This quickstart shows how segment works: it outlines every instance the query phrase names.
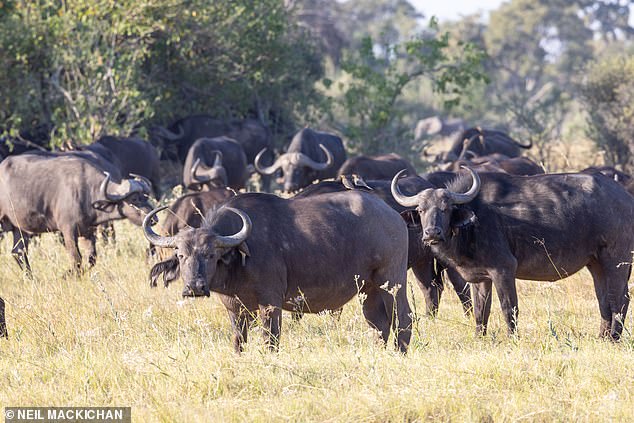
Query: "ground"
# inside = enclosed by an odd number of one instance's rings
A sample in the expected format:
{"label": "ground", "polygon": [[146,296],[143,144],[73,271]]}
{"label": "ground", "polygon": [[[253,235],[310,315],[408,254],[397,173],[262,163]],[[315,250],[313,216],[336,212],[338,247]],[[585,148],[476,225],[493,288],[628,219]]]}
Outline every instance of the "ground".
{"label": "ground", "polygon": [[181,299],[182,283],[151,289],[147,278],[150,267],[144,257],[146,245],[139,227],[117,222],[117,246],[99,245],[99,263],[80,278],[65,273],[71,266],[65,251],[53,235],[46,235],[30,252],[35,278],[24,278],[10,256],[10,240],[3,239],[0,252],[0,293],[6,300],[10,340],[0,340],[0,403],[4,406],[32,405],[79,406],[132,406],[133,421],[379,421],[634,421],[634,346],[632,313],[627,317],[625,338],[617,344],[597,339],[599,313],[589,274],[585,271],[557,283],[519,281],[519,338],[508,338],[496,298],[493,304],[490,335],[481,339],[474,335],[474,323],[464,315],[452,289],[446,289],[437,319],[426,318],[421,296],[410,275],[410,294],[415,313],[415,329],[407,357],[381,345],[365,322],[357,299],[346,306],[340,320],[330,315],[308,316],[296,323],[285,314],[280,353],[268,353],[257,328],[252,329],[245,353],[237,356],[231,349],[229,318],[217,299]]}

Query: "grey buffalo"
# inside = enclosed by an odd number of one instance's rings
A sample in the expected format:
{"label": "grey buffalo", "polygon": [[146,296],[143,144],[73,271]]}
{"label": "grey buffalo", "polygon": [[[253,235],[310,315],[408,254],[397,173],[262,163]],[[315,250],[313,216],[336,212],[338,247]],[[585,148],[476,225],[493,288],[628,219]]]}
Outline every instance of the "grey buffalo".
{"label": "grey buffalo", "polygon": [[305,187],[317,180],[332,178],[336,176],[339,169],[345,161],[347,157],[341,138],[329,133],[315,131],[309,128],[304,128],[294,136],[286,152],[277,158],[271,166],[264,166],[261,162],[262,157],[268,150],[262,150],[258,155],[254,163],[257,171],[264,175],[271,175],[281,168],[283,176],[283,189],[287,192],[293,192]]}
{"label": "grey buffalo", "polygon": [[30,271],[27,255],[28,235],[57,231],[63,235],[65,246],[72,259],[76,269],[80,269],[82,259],[79,249],[79,241],[88,243],[89,251],[88,264],[93,265],[96,259],[95,240],[95,227],[111,220],[126,218],[139,225],[151,207],[147,200],[150,188],[144,180],[123,179],[117,174],[110,174],[94,162],[81,156],[83,152],[75,154],[33,153],[9,157],[0,164],[0,220],[3,230],[12,232],[14,239],[13,253],[18,263]]}
{"label": "grey buffalo", "polygon": [[[395,341],[401,351],[406,351],[411,335],[411,319],[406,287],[407,252],[403,247],[407,242],[407,227],[399,214],[373,195],[358,191],[346,191],[288,200],[270,194],[254,193],[243,194],[230,199],[220,208],[209,214],[201,227],[180,232],[175,236],[165,237],[157,235],[148,226],[144,226],[146,238],[156,246],[175,249],[175,256],[152,267],[150,277],[153,286],[162,273],[165,284],[181,276],[184,282],[183,296],[209,296],[212,291],[219,294],[229,313],[233,330],[234,348],[239,352],[246,339],[248,326],[254,311],[258,311],[265,328],[264,335],[271,349],[277,349],[281,326],[282,310],[316,313],[340,308],[360,291],[364,295],[363,312],[370,325],[377,329],[386,342],[392,328],[396,331]],[[152,212],[146,219],[150,219],[161,208]]]}
{"label": "grey buffalo", "polygon": [[634,235],[631,229],[634,218],[634,200],[618,183],[600,174],[550,174],[525,177],[496,173],[479,174],[468,168],[469,174],[460,176],[446,188],[426,189],[412,196],[402,194],[396,184],[399,174],[392,181],[392,195],[403,207],[417,207],[422,227],[421,236],[436,257],[446,263],[467,281],[471,282],[477,333],[486,333],[491,304],[491,288],[495,286],[509,331],[515,334],[518,309],[515,278],[548,281],[558,280],[587,267],[593,277],[601,318],[600,335],[616,340],[620,337],[629,303],[628,280],[630,276]]}
{"label": "grey buffalo", "polygon": [[249,176],[247,169],[247,158],[241,145],[231,138],[225,137],[218,137],[214,138],[201,138],[192,145],[187,155],[183,170],[183,184],[187,189],[195,191],[211,188],[229,187],[238,190],[244,187]]}
{"label": "grey buffalo", "polygon": [[339,170],[338,175],[357,175],[366,180],[391,180],[393,176],[401,170],[406,169],[408,174],[415,175],[416,171],[411,163],[397,154],[392,153],[373,156],[369,156],[361,155],[350,158],[345,161]]}

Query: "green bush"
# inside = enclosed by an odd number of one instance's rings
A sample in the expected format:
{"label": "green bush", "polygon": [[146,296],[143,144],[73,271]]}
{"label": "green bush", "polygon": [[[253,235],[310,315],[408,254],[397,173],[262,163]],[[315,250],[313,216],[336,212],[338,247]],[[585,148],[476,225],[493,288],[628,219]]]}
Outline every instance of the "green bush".
{"label": "green bush", "polygon": [[634,172],[634,140],[631,135],[634,127],[634,55],[616,55],[594,62],[589,66],[580,91],[588,113],[589,119],[590,136],[605,153],[607,161],[611,164],[621,165],[625,171],[630,173]]}

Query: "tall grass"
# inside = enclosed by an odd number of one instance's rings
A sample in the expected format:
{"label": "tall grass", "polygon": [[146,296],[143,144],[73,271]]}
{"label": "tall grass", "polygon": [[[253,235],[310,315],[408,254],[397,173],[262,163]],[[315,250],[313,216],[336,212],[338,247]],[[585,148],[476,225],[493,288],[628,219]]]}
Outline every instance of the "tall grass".
{"label": "tall grass", "polygon": [[[150,289],[147,277],[150,266],[145,259],[145,244],[140,229],[127,223],[117,223],[117,246],[99,245],[98,266],[79,277],[67,274],[71,266],[66,252],[53,236],[46,235],[30,249],[34,278],[24,278],[10,255],[10,239],[2,241],[0,256],[0,295],[6,299],[10,340],[0,340],[0,406],[52,405],[132,406],[133,421],[331,421],[336,422],[439,421],[634,421],[634,339],[628,332],[619,344],[598,340],[599,314],[590,276],[585,271],[557,283],[519,282],[519,338],[508,338],[498,303],[494,298],[489,337],[474,337],[474,323],[462,314],[461,305],[449,287],[445,292],[437,319],[416,315],[413,341],[406,357],[384,348],[366,324],[357,300],[346,306],[340,319],[327,315],[308,315],[297,323],[284,315],[280,353],[268,353],[258,328],[251,329],[245,353],[237,355],[232,351],[230,327],[225,311],[216,299],[181,300],[179,282],[167,289]],[[425,309],[417,286],[412,287],[412,301],[418,311]],[[631,313],[625,324],[630,331],[634,326]]]}

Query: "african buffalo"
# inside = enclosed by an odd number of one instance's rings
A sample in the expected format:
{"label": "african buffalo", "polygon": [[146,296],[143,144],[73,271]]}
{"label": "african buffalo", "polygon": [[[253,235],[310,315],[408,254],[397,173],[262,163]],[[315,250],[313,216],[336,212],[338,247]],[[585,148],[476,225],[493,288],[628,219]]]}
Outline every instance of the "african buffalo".
{"label": "african buffalo", "polygon": [[[411,268],[425,299],[426,307],[426,313],[431,316],[437,316],[439,302],[444,288],[443,280],[440,273],[444,266],[435,262],[429,247],[424,245],[420,236],[420,222],[414,207],[404,207],[395,201],[391,193],[391,181],[381,180],[356,181],[351,183],[348,178],[340,177],[341,181],[324,181],[308,186],[291,199],[303,198],[325,193],[344,191],[350,189],[364,189],[380,198],[401,215],[408,225],[408,269]],[[412,195],[424,189],[434,187],[431,183],[418,176],[411,176],[398,180],[399,189],[408,195]],[[459,278],[449,278],[467,314],[472,308],[468,283]]]}
{"label": "african buffalo", "polygon": [[114,164],[120,171],[122,176],[126,177],[135,175],[146,178],[152,187],[156,199],[160,198],[160,166],[158,153],[153,145],[148,142],[141,139],[135,138],[108,136],[104,136],[95,142],[79,149],[81,150],[94,152]]}
{"label": "african buffalo", "polygon": [[629,303],[628,280],[630,275],[634,236],[631,227],[634,216],[634,200],[618,183],[600,174],[550,174],[525,177],[496,173],[479,174],[468,168],[469,175],[461,175],[446,188],[426,189],[412,196],[401,194],[397,184],[398,175],[392,180],[392,195],[404,207],[417,207],[422,226],[422,240],[430,246],[435,257],[446,263],[472,285],[474,311],[478,333],[486,333],[491,303],[491,286],[495,286],[509,331],[515,334],[518,305],[515,278],[552,281],[568,276],[587,266],[593,277],[601,315],[600,335],[619,340]]}
{"label": "african buffalo", "polygon": [[597,172],[602,174],[614,180],[620,184],[632,195],[634,195],[634,178],[628,174],[624,172],[618,170],[613,167],[609,166],[601,166],[599,167],[589,167],[581,171],[583,173],[593,173]]}
{"label": "african buffalo", "polygon": [[271,175],[281,168],[283,175],[283,187],[285,192],[293,192],[310,185],[313,181],[336,177],[339,169],[347,157],[341,138],[329,133],[315,131],[309,128],[304,128],[294,136],[286,152],[280,156],[271,166],[265,167],[260,162],[267,150],[261,150],[254,162],[257,171],[264,175]]}
{"label": "african buffalo", "polygon": [[490,129],[484,129],[477,127],[466,129],[455,141],[450,150],[438,156],[436,160],[444,163],[465,158],[468,151],[475,156],[483,156],[498,153],[510,157],[517,157],[521,155],[521,149],[528,149],[532,147],[532,143],[522,144],[512,138],[504,132]]}
{"label": "african buffalo", "polygon": [[403,169],[407,170],[408,174],[415,175],[416,171],[412,165],[404,158],[394,153],[374,156],[369,156],[361,155],[350,158],[345,161],[339,170],[338,175],[357,175],[366,180],[391,180],[394,175],[399,171]]}
{"label": "african buffalo", "polygon": [[[271,349],[277,349],[280,332],[282,309],[314,313],[338,309],[360,292],[364,294],[363,313],[370,324],[380,331],[383,340],[387,341],[391,328],[398,330],[395,339],[400,351],[406,351],[411,335],[411,319],[406,287],[407,252],[403,247],[407,242],[407,225],[396,212],[375,196],[359,191],[348,191],[313,196],[301,199],[286,200],[270,194],[248,193],[231,198],[220,208],[210,213],[201,227],[180,232],[175,236],[161,237],[144,224],[145,237],[156,246],[176,249],[173,257],[155,265],[150,272],[151,284],[155,287],[157,278],[162,274],[166,285],[180,276],[184,281],[184,296],[209,296],[211,291],[219,293],[232,321],[234,348],[239,351],[246,340],[248,323],[257,309],[265,328],[264,335]],[[155,210],[146,218],[147,222],[164,207]]]}
{"label": "african buffalo", "polygon": [[247,160],[242,146],[233,139],[226,137],[217,137],[215,138],[201,138],[192,145],[188,153],[183,170],[183,184],[188,190],[198,191],[212,187],[218,188],[227,186],[236,190],[243,189],[249,176],[247,169]]}
{"label": "african buffalo", "polygon": [[95,226],[113,220],[127,218],[140,226],[145,213],[152,209],[146,197],[151,187],[142,179],[122,179],[118,173],[110,174],[95,162],[81,156],[86,153],[66,154],[42,153],[37,152],[8,157],[0,165],[0,222],[4,230],[13,232],[14,246],[12,251],[17,262],[31,272],[27,256],[28,235],[56,231],[62,232],[67,251],[71,256],[77,271],[81,266],[81,256],[78,246],[78,241],[89,242],[89,264],[94,265],[96,259],[95,240]]}

